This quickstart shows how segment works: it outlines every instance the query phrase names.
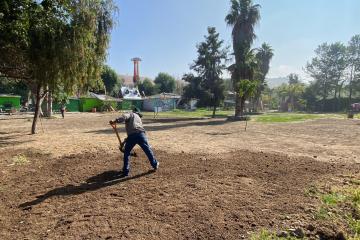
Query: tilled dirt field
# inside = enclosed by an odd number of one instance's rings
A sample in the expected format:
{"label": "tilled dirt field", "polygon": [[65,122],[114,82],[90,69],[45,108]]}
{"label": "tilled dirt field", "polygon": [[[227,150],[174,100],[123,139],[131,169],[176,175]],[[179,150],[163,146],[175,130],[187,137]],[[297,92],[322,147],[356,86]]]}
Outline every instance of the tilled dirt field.
{"label": "tilled dirt field", "polygon": [[[80,114],[63,119],[43,120],[44,131],[35,136],[27,135],[30,123],[25,119],[0,121],[0,239],[239,239],[249,239],[250,235],[263,229],[278,231],[300,227],[304,230],[310,225],[316,228],[309,233],[312,237],[323,234],[333,236],[346,230],[345,226],[336,226],[330,222],[316,220],[314,216],[318,210],[319,200],[305,195],[306,191],[316,185],[342,184],[344,177],[360,173],[359,154],[360,121],[330,119],[288,124],[260,124],[251,122],[248,131],[244,132],[242,123],[229,123],[222,120],[178,121],[145,119],[150,141],[160,162],[160,171],[149,173],[150,165],[139,149],[140,157],[132,159],[132,172],[129,178],[117,178],[122,165],[120,153],[116,148],[116,139],[107,123],[116,115]],[[22,155],[26,157],[27,162],[16,162]]]}
{"label": "tilled dirt field", "polygon": [[[212,155],[169,154],[161,151],[156,151],[156,155],[161,162],[161,168],[156,172],[149,172],[150,167],[143,153],[132,161],[132,175],[127,178],[116,178],[121,165],[119,154],[86,154],[55,158],[32,152],[26,152],[31,164],[24,166],[10,166],[2,170],[1,180],[0,239],[234,239],[249,238],[249,234],[264,229],[283,230],[293,227],[305,227],[311,224],[316,227],[314,234],[322,230],[324,226],[317,223],[311,216],[316,210],[317,200],[306,196],[304,191],[316,183],[333,181],[344,174],[354,173],[360,170],[360,165],[326,163],[307,158],[289,158],[283,155],[238,151],[226,154]],[[342,230],[341,226],[333,226],[325,230],[337,232]]]}

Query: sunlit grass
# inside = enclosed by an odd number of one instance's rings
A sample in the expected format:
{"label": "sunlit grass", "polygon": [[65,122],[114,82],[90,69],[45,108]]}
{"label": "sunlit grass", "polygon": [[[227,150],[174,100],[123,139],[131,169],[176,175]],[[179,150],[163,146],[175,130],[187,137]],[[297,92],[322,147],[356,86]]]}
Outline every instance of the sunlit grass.
{"label": "sunlit grass", "polygon": [[[264,123],[276,123],[299,122],[309,120],[319,119],[326,118],[335,118],[346,119],[346,114],[318,114],[296,113],[267,113],[263,114],[255,115],[250,115],[251,120],[254,121]],[[188,111],[176,109],[176,110],[165,112],[160,112],[156,114],[152,112],[144,112],[145,117],[168,118],[210,118],[212,115],[212,110],[208,109],[198,109],[194,111]],[[229,116],[234,116],[234,110],[217,110],[215,117],[220,118],[225,118]],[[360,118],[359,113],[355,118]]]}
{"label": "sunlit grass", "polygon": [[324,193],[318,192],[317,194],[320,201],[321,199],[321,204],[319,208],[314,217],[319,220],[329,220],[334,223],[339,221],[346,224],[349,230],[348,234],[348,239],[354,240],[356,239],[360,239],[360,218],[359,220],[360,212],[360,189],[357,181],[358,177],[356,176],[350,178],[349,185],[336,188],[332,188],[331,192]]}
{"label": "sunlit grass", "polygon": [[[212,117],[212,111],[207,109],[198,109],[194,111],[188,111],[176,109],[176,110],[165,112],[160,112],[156,114],[156,118],[207,118]],[[220,117],[225,118],[228,116],[234,115],[234,111],[226,110],[219,110],[215,112],[215,117]],[[148,117],[154,117],[154,113],[152,112],[145,112],[144,115]]]}
{"label": "sunlit grass", "polygon": [[322,118],[318,115],[314,114],[307,114],[289,113],[276,113],[272,114],[265,114],[254,118],[256,122],[271,123],[292,122],[309,120]]}
{"label": "sunlit grass", "polygon": [[11,162],[10,166],[21,165],[25,165],[31,162],[26,158],[26,156],[22,154],[19,154],[15,156],[12,159],[12,164]]}

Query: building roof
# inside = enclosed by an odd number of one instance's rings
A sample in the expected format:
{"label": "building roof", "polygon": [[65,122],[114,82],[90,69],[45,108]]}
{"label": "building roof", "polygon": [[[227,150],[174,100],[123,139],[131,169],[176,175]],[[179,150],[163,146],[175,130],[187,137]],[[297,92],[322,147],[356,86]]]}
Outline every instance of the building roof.
{"label": "building roof", "polygon": [[4,94],[0,94],[0,97],[15,97],[20,98],[22,97],[18,95]]}
{"label": "building roof", "polygon": [[97,94],[90,92],[89,96],[90,94],[90,96],[98,99],[102,101],[112,101],[121,102],[122,100],[120,99],[105,95],[99,94]]}
{"label": "building roof", "polygon": [[172,93],[160,93],[162,94],[153,95],[146,98],[157,98],[172,99],[180,99],[181,97],[182,96]]}

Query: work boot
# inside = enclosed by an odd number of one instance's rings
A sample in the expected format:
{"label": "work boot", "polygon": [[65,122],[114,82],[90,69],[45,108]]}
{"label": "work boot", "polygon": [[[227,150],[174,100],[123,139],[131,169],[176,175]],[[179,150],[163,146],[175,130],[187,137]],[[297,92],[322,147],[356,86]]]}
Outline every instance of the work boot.
{"label": "work boot", "polygon": [[159,166],[159,162],[157,161],[155,166],[153,167],[155,171],[158,170]]}

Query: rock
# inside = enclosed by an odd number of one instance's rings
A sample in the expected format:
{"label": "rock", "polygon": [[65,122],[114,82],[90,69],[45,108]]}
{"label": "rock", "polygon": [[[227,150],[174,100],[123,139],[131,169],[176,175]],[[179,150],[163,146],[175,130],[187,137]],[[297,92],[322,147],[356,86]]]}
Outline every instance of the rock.
{"label": "rock", "polygon": [[298,228],[294,231],[295,237],[301,238],[304,238],[305,236],[305,234],[302,228]]}
{"label": "rock", "polygon": [[309,224],[306,228],[308,231],[313,232],[315,229],[315,227],[311,224]]}
{"label": "rock", "polygon": [[281,231],[277,233],[276,236],[280,238],[288,238],[289,236],[288,232],[284,231]]}
{"label": "rock", "polygon": [[339,240],[346,240],[346,238],[343,232],[339,232],[336,236],[336,239]]}
{"label": "rock", "polygon": [[294,229],[289,229],[290,235],[297,238],[304,238],[305,236],[305,234],[303,230],[304,229],[298,228]]}

